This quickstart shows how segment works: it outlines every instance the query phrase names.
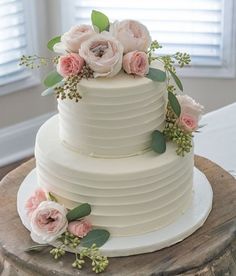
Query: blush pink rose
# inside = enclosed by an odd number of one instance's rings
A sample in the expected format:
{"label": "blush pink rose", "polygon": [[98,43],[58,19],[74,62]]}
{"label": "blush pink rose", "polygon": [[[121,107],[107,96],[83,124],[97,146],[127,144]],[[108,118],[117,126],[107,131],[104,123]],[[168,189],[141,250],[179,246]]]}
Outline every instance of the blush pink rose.
{"label": "blush pink rose", "polygon": [[181,107],[181,113],[183,114],[187,114],[191,116],[193,116],[197,118],[197,120],[199,120],[203,111],[204,107],[195,101],[194,99],[187,95],[178,95],[177,98]]}
{"label": "blush pink rose", "polygon": [[92,229],[92,227],[91,223],[87,220],[83,219],[84,220],[70,222],[68,226],[68,231],[72,234],[78,237],[82,238],[87,235],[90,230]]}
{"label": "blush pink rose", "polygon": [[124,48],[124,53],[126,53],[131,52],[136,50],[139,51],[146,52],[150,46],[151,42],[151,38],[150,34],[148,30],[144,25],[137,21],[133,20],[124,20],[122,21],[115,21],[110,27],[110,32],[116,39],[120,41]]}
{"label": "blush pink rose", "polygon": [[198,103],[193,99],[187,95],[178,95],[177,98],[179,102],[181,109],[181,113],[177,123],[179,126],[183,127],[184,130],[188,132],[192,132],[198,129],[198,124],[202,114],[203,108],[203,106]]}
{"label": "blush pink rose", "polygon": [[178,121],[178,125],[180,125],[184,130],[188,132],[192,132],[196,130],[198,127],[198,121],[196,117],[188,115],[189,114],[182,114],[179,119]]}
{"label": "blush pink rose", "polygon": [[61,37],[61,42],[64,46],[69,52],[78,52],[82,43],[91,37],[95,34],[96,34],[92,27],[89,25],[81,25],[79,26],[73,26],[68,32],[64,33]]}
{"label": "blush pink rose", "polygon": [[181,126],[187,131],[191,132],[197,130],[199,121],[201,118],[201,117],[203,110],[203,106],[196,102],[195,101],[195,100],[190,97],[186,95],[178,95],[177,98],[181,107],[181,112],[180,117],[177,123]]}
{"label": "blush pink rose", "polygon": [[25,207],[28,216],[31,217],[32,214],[34,210],[38,207],[40,203],[47,200],[46,194],[43,189],[40,188],[35,191],[34,195],[31,196],[27,201]]}
{"label": "blush pink rose", "polygon": [[49,243],[56,240],[60,235],[66,231],[68,225],[68,221],[66,217],[67,211],[64,206],[52,201],[42,201],[38,207],[32,214],[30,223],[31,229],[31,238],[36,242],[41,244],[45,243]]}
{"label": "blush pink rose", "polygon": [[147,54],[144,52],[134,51],[126,54],[123,58],[123,69],[129,74],[134,74],[140,76],[144,76],[148,73],[149,69],[149,65],[148,58]]}
{"label": "blush pink rose", "polygon": [[76,75],[81,72],[82,69],[84,65],[84,59],[80,56],[79,55],[74,53],[70,53],[70,54],[63,56],[60,57],[58,62],[57,69],[58,73],[64,77],[70,76],[72,75]]}

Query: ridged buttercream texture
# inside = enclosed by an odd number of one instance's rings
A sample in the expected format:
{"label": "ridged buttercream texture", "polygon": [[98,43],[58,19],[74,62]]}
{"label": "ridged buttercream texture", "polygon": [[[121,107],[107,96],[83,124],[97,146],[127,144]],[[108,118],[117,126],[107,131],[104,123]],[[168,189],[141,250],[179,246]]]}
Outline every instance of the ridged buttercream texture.
{"label": "ridged buttercream texture", "polygon": [[118,75],[110,79],[103,78],[97,79],[82,80],[77,89],[83,98],[77,103],[72,100],[58,100],[58,104],[60,128],[60,138],[66,146],[81,153],[93,156],[115,158],[139,154],[150,148],[151,137],[151,133],[156,129],[162,130],[164,126],[166,102],[166,94],[165,83],[154,82],[147,78],[135,77],[123,73],[119,73]]}
{"label": "ridged buttercream texture", "polygon": [[95,227],[107,228],[113,236],[125,236],[146,233],[165,226],[176,220],[188,207],[191,201],[193,173],[193,153],[191,152],[184,157],[180,157],[176,155],[175,148],[171,143],[167,145],[167,150],[163,155],[158,155],[152,151],[148,151],[143,154],[124,158],[111,159],[109,158],[96,158],[76,152],[62,145],[58,135],[59,129],[59,121],[58,114],[44,124],[39,131],[36,140],[35,154],[37,163],[37,173],[39,184],[47,190],[51,191],[66,207],[71,208],[81,203],[87,202],[92,205],[92,212],[90,219]]}

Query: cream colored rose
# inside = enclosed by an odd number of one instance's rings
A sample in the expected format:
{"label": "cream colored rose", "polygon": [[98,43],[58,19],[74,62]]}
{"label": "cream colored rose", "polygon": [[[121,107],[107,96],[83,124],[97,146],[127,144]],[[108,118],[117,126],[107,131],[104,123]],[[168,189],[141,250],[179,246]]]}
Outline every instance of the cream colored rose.
{"label": "cream colored rose", "polygon": [[66,51],[70,52],[74,52],[78,53],[79,50],[82,43],[88,39],[92,36],[96,34],[92,27],[89,25],[81,25],[79,26],[73,26],[68,32],[64,33],[61,37],[61,42],[54,45],[54,52],[65,53]]}
{"label": "cream colored rose", "polygon": [[138,51],[147,52],[147,51],[150,46],[151,42],[151,38],[150,34],[148,30],[144,25],[137,21],[133,20],[126,20],[122,21],[115,21],[110,27],[110,32],[115,38],[121,42],[124,48],[124,53],[126,53],[131,52],[136,50]]}
{"label": "cream colored rose", "polygon": [[122,66],[123,48],[122,44],[113,37],[105,34],[98,34],[83,42],[79,51],[79,55],[84,59],[86,63],[94,72],[94,77],[112,77],[120,71]]}
{"label": "cream colored rose", "polygon": [[33,212],[31,218],[30,224],[31,228],[31,238],[36,242],[41,244],[45,243],[49,243],[56,240],[58,237],[66,231],[68,225],[68,221],[66,217],[67,211],[64,206],[52,201],[42,201],[39,205]]}

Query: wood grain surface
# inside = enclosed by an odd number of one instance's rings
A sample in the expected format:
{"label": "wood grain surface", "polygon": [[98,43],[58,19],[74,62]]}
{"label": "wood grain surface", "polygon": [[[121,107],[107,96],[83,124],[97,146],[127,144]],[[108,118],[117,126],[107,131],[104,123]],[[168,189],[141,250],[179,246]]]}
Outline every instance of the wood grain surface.
{"label": "wood grain surface", "polygon": [[17,161],[13,163],[6,165],[2,167],[0,167],[0,180],[9,172],[21,165],[23,163],[27,161],[33,157],[31,156],[32,157],[25,158],[22,160]]}
{"label": "wood grain surface", "polygon": [[[204,226],[182,242],[172,246],[153,253],[144,254],[136,256],[113,258],[109,259],[110,263],[106,272],[99,275],[135,276],[158,275],[190,275],[213,276],[236,275],[236,238],[236,180],[228,173],[214,163],[204,158],[195,156],[195,166],[204,172],[212,186],[214,194],[213,209]],[[18,188],[25,177],[35,165],[34,158],[19,167],[10,173],[1,181],[0,206],[0,249],[1,254],[0,261],[1,265],[0,270],[2,276],[57,275],[63,276],[68,275],[95,275],[90,271],[90,266],[86,266],[80,273],[71,267],[72,259],[70,253],[59,262],[54,261],[46,251],[38,254],[28,254],[23,251],[34,243],[30,239],[29,232],[23,227],[16,211],[16,196]]]}

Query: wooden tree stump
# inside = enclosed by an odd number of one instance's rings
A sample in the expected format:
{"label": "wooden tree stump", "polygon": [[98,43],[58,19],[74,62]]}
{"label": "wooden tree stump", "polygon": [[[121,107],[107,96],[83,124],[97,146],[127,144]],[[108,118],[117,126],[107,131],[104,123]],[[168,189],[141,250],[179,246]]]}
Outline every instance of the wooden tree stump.
{"label": "wooden tree stump", "polygon": [[[195,164],[207,177],[212,186],[214,194],[213,209],[204,226],[182,242],[172,246],[153,253],[149,253],[135,256],[114,258],[110,258],[110,263],[108,269],[102,275],[134,276],[161,275],[186,275],[211,276],[236,275],[236,234],[236,180],[219,166],[204,158],[197,156],[195,158]],[[16,194],[21,183],[25,177],[35,165],[33,158],[10,173],[1,181],[0,206],[0,250],[1,254],[0,259],[0,272],[2,276],[17,276],[58,275],[62,276],[71,275],[95,275],[90,271],[90,266],[86,266],[83,270],[79,272],[71,267],[72,257],[69,253],[62,260],[57,262],[53,260],[47,252],[32,254],[25,253],[24,250],[33,244],[30,238],[29,232],[22,225],[16,209]]]}

